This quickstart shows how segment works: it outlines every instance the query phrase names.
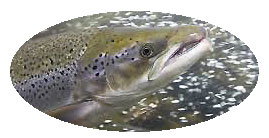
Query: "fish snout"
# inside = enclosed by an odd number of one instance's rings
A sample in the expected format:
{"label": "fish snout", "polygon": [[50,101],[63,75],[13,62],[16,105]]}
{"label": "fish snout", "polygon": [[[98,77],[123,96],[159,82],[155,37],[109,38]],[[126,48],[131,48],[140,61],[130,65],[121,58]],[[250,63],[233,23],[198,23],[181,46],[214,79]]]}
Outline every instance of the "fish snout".
{"label": "fish snout", "polygon": [[192,42],[199,42],[206,38],[207,38],[208,33],[206,29],[200,26],[197,26],[197,32],[191,33],[189,35],[185,43]]}

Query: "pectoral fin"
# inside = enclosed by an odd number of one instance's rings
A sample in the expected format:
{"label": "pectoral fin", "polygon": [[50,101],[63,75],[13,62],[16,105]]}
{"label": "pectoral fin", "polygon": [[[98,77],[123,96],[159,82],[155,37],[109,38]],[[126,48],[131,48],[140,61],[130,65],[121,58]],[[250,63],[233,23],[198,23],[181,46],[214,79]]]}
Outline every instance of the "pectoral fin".
{"label": "pectoral fin", "polygon": [[67,122],[79,125],[90,127],[96,126],[96,123],[100,122],[104,117],[106,112],[107,111],[108,111],[106,106],[99,103],[95,101],[86,101],[82,102],[66,106],[45,113],[60,120]]}

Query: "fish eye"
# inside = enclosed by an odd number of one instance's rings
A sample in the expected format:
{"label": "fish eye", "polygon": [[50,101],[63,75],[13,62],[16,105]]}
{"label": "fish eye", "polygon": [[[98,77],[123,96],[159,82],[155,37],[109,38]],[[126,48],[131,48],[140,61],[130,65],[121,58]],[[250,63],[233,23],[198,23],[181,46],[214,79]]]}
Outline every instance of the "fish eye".
{"label": "fish eye", "polygon": [[147,44],[143,44],[145,45],[141,48],[140,53],[142,57],[144,57],[148,58],[152,56],[153,54],[153,52],[152,43],[145,43]]}

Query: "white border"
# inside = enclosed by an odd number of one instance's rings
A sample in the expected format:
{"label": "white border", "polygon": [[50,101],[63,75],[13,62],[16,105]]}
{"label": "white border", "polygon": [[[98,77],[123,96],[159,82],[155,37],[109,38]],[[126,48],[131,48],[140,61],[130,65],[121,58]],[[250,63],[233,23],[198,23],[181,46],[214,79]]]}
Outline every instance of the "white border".
{"label": "white border", "polygon": [[[183,1],[177,0],[111,0],[97,0],[77,1],[35,0],[9,0],[11,1],[0,2],[0,11],[1,19],[0,23],[1,53],[1,80],[0,121],[0,137],[37,137],[41,138],[56,137],[72,138],[93,137],[173,137],[216,137],[220,138],[239,137],[268,137],[267,128],[269,121],[268,106],[268,82],[265,80],[269,77],[268,72],[268,35],[268,15],[269,11],[265,0],[257,1],[230,0],[218,1],[203,0],[199,1],[187,0]],[[31,37],[42,30],[57,23],[81,16],[110,11],[121,11],[123,10],[146,10],[179,14],[206,21],[229,31],[233,34],[237,36],[249,46],[256,56],[259,62],[260,74],[258,84],[253,92],[244,102],[227,113],[212,120],[189,127],[173,130],[159,132],[141,133],[127,133],[109,132],[80,127],[59,121],[48,116],[34,109],[20,98],[11,84],[9,76],[9,67],[13,56],[20,46]]]}

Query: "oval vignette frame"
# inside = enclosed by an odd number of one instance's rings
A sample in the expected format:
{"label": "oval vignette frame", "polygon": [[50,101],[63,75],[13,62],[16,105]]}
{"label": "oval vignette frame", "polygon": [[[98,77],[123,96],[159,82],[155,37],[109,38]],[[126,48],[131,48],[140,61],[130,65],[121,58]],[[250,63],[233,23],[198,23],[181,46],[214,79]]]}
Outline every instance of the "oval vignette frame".
{"label": "oval vignette frame", "polygon": [[[79,32],[85,29],[113,27],[123,27],[128,26],[141,28],[146,27],[156,27],[184,25],[198,25],[203,27],[208,30],[208,36],[211,40],[214,46],[214,52],[201,60],[192,67],[184,74],[180,76],[166,87],[144,98],[131,107],[116,113],[99,123],[94,128],[116,131],[157,131],[178,128],[192,125],[209,120],[228,111],[230,107],[240,104],[243,100],[247,98],[256,85],[258,78],[259,70],[257,61],[254,55],[245,43],[238,38],[227,31],[221,28],[206,22],[188,17],[173,14],[156,12],[132,12],[124,11],[116,13],[102,13],[76,18],[53,26],[39,33],[29,40],[34,40],[52,35],[71,32]],[[87,126],[87,122],[80,122],[79,125]],[[14,86],[18,82],[13,82]]]}

